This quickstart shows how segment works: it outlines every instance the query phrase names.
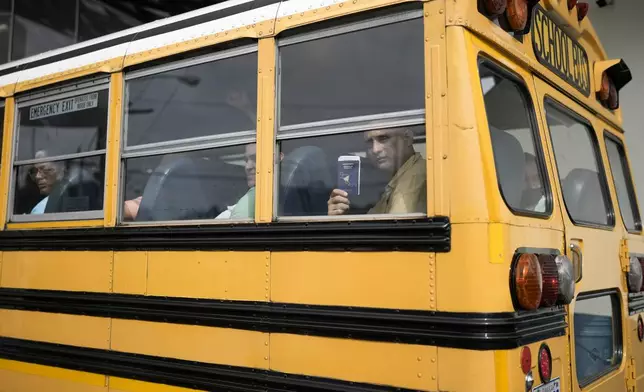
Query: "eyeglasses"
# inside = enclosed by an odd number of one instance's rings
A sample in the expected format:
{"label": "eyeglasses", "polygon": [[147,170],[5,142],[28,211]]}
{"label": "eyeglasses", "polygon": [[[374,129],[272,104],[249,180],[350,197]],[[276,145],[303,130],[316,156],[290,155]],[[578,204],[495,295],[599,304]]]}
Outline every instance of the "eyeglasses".
{"label": "eyeglasses", "polygon": [[40,173],[44,176],[50,176],[54,174],[56,170],[54,166],[50,166],[38,167],[34,166],[29,169],[29,176],[33,179],[35,179],[38,174],[39,173]]}

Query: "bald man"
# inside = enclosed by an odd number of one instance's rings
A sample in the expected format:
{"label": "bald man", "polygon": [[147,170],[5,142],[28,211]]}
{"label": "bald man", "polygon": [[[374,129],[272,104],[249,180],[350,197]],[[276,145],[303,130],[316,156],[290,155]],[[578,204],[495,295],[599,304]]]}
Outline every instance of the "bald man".
{"label": "bald man", "polygon": [[[411,129],[405,128],[392,128],[365,132],[364,137],[367,144],[367,155],[377,168],[389,174],[390,180],[377,202],[367,213],[372,214],[393,214],[422,213],[427,211],[427,199],[426,162],[420,154],[415,152],[413,145],[413,133]],[[328,201],[328,215],[342,215],[350,212],[350,201],[347,192],[334,188]]]}

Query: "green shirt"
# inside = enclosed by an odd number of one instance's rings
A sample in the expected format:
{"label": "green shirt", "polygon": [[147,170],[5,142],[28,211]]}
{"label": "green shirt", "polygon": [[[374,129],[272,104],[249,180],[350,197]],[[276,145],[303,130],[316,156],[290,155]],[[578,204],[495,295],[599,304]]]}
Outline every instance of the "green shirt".
{"label": "green shirt", "polygon": [[255,215],[255,187],[253,187],[240,199],[232,210],[231,214],[230,219],[253,219]]}

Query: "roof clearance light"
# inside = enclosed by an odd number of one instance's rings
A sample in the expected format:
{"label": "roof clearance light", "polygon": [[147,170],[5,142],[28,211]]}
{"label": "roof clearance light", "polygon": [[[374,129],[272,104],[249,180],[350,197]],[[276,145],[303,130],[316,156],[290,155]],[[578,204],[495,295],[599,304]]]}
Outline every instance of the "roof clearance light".
{"label": "roof clearance light", "polygon": [[620,90],[632,80],[632,75],[630,70],[626,64],[622,59],[611,59],[613,60],[596,61],[594,67],[593,78],[597,100],[606,108],[612,111],[617,110],[620,105]]}
{"label": "roof clearance light", "polygon": [[582,21],[587,15],[589,11],[589,4],[587,3],[578,3],[576,5],[578,13],[578,21]]}
{"label": "roof clearance light", "polygon": [[601,101],[606,101],[609,99],[610,89],[610,83],[611,85],[610,79],[605,71],[602,75],[601,85],[600,90],[598,93],[598,99]]}
{"label": "roof clearance light", "polygon": [[568,0],[568,10],[571,11],[577,4],[578,0]]}
{"label": "roof clearance light", "polygon": [[521,31],[525,30],[528,20],[528,0],[507,0],[508,2],[506,12],[506,16],[510,27],[512,31]]}
{"label": "roof clearance light", "polygon": [[614,81],[610,77],[606,71],[603,71],[601,79],[601,84],[598,92],[597,93],[597,98],[602,104],[604,106],[611,110],[616,110],[619,106],[619,95],[616,87]]}
{"label": "roof clearance light", "polygon": [[519,306],[526,310],[534,310],[538,308],[541,301],[543,286],[543,279],[541,267],[536,254],[521,254],[516,260],[512,274],[515,298]]}
{"label": "roof clearance light", "polygon": [[574,267],[570,259],[565,255],[559,255],[554,259],[557,266],[558,280],[558,303],[567,305],[571,303],[574,297],[575,287],[575,278]]}
{"label": "roof clearance light", "polygon": [[627,277],[629,291],[632,293],[638,293],[642,287],[643,281],[643,274],[642,267],[639,260],[635,257],[631,257],[629,262],[630,268]]}
{"label": "roof clearance light", "polygon": [[607,105],[610,110],[616,110],[619,106],[619,95],[617,91],[616,87],[613,81],[612,80],[610,81],[609,96],[607,101]]}
{"label": "roof clearance light", "polygon": [[503,14],[506,10],[507,4],[507,0],[484,0],[485,9],[489,16],[495,18]]}

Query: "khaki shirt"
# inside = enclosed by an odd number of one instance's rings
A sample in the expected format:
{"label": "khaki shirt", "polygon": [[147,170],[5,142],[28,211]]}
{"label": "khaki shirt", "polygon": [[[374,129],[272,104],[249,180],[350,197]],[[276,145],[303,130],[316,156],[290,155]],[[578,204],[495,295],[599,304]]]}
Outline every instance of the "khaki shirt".
{"label": "khaki shirt", "polygon": [[426,162],[419,153],[416,153],[401,166],[387,185],[378,202],[369,210],[368,214],[394,214],[417,213],[423,213],[427,211],[427,197]]}

